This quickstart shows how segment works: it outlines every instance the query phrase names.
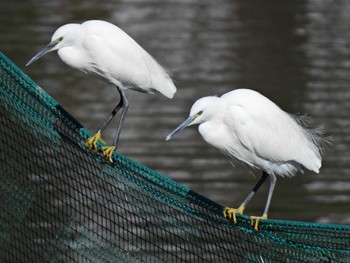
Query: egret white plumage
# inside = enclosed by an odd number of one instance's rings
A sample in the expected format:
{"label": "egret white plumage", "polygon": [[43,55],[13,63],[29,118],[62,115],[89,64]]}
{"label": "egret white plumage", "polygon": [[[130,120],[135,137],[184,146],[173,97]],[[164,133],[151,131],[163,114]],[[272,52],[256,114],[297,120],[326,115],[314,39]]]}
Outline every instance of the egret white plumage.
{"label": "egret white plumage", "polygon": [[223,215],[237,223],[236,214],[243,214],[247,204],[268,177],[270,181],[269,191],[264,211],[262,216],[251,216],[251,224],[258,230],[259,219],[267,219],[270,204],[276,181],[276,175],[291,177],[298,172],[302,172],[306,169],[318,173],[321,166],[323,144],[325,140],[321,129],[312,129],[304,119],[287,113],[282,110],[274,103],[256,91],[245,89],[237,89],[218,97],[209,96],[201,98],[194,103],[190,111],[190,116],[171,133],[167,136],[166,140],[171,139],[175,134],[188,126],[198,124],[198,131],[206,142],[217,148],[223,153],[252,167],[264,171],[261,178],[239,207],[235,209],[226,207]]}
{"label": "egret white plumage", "polygon": [[113,152],[118,144],[119,138],[128,107],[128,100],[123,90],[130,89],[146,93],[153,93],[158,92],[169,98],[173,98],[176,88],[173,82],[163,67],[133,39],[118,27],[106,21],[92,20],[79,24],[73,23],[65,25],[57,29],[53,35],[50,43],[33,57],[26,65],[26,67],[50,51],[58,50],[58,54],[62,61],[68,65],[84,72],[98,77],[117,87],[120,97],[120,101],[118,104],[108,116],[96,134],[87,140],[86,145],[93,150],[97,150],[97,143],[101,138],[101,134],[120,109],[122,109],[119,123],[114,140],[114,146],[110,147],[104,147],[103,152],[110,160]]}

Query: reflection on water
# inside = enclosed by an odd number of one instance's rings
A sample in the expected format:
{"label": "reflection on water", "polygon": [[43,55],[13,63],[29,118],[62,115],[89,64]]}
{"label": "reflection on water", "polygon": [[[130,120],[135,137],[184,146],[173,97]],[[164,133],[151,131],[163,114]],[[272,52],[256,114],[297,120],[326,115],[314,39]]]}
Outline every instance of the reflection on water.
{"label": "reflection on water", "polygon": [[[233,168],[225,157],[202,141],[195,128],[185,130],[170,142],[165,142],[164,137],[186,117],[193,102],[202,96],[220,94],[239,87],[256,89],[290,112],[308,113],[313,116],[315,123],[322,123],[331,135],[332,144],[326,152],[321,173],[317,175],[309,173],[290,179],[279,179],[272,203],[270,217],[274,218],[339,223],[350,223],[349,204],[350,200],[350,88],[350,31],[350,2],[342,0],[336,2],[325,0],[256,2],[223,0],[219,1],[105,1],[96,5],[95,1],[87,0],[78,2],[37,0],[0,4],[0,50],[24,70],[77,119],[92,131],[96,130],[104,118],[118,101],[116,88],[89,77],[64,65],[56,54],[48,54],[28,68],[23,67],[29,58],[48,43],[55,29],[65,23],[93,19],[108,20],[121,27],[172,72],[178,91],[172,101],[160,96],[152,96],[129,91],[128,96],[131,104],[125,127],[121,136],[120,152],[182,183],[196,191],[222,204],[234,206],[239,204],[260,175],[254,171],[255,177],[244,167]],[[247,213],[258,214],[262,213],[266,192],[266,186],[248,206]],[[114,130],[111,124],[105,135],[107,141],[111,142]]]}

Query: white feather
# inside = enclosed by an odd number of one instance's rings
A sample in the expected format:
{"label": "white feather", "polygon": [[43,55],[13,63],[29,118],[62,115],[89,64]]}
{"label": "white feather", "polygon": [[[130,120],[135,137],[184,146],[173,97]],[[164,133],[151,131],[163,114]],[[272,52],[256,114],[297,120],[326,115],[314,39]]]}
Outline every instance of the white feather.
{"label": "white feather", "polygon": [[323,138],[322,131],[308,128],[306,122],[281,110],[277,105],[256,91],[245,89],[239,89],[227,93],[220,97],[206,97],[199,100],[193,105],[190,116],[202,111],[202,113],[192,124],[199,124],[199,132],[206,142],[214,146],[226,154],[245,163],[254,168],[259,169],[272,174],[284,176],[292,176],[298,171],[302,172],[307,169],[318,173],[321,166],[321,153]]}
{"label": "white feather", "polygon": [[169,98],[173,98],[176,88],[173,82],[163,67],[133,39],[118,27],[108,22],[96,20],[92,20],[81,24],[68,24],[57,29],[52,38],[52,42],[63,36],[62,42],[58,43],[54,50],[57,49],[60,57],[66,64],[83,72],[97,76],[110,83],[120,86],[138,91],[149,93],[158,92]]}

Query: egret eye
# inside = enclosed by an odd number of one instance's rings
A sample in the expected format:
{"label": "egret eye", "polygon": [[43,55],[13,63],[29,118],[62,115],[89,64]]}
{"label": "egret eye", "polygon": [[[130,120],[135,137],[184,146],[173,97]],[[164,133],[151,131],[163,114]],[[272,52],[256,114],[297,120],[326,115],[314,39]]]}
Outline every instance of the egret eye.
{"label": "egret eye", "polygon": [[203,113],[202,109],[201,111],[200,111],[195,115],[199,116]]}
{"label": "egret eye", "polygon": [[60,42],[63,40],[63,37],[60,37],[55,41]]}

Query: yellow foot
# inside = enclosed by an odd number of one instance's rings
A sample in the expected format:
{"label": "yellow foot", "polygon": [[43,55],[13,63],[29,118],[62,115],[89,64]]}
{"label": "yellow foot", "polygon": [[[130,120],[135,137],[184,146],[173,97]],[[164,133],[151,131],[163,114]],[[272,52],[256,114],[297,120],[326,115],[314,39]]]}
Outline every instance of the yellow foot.
{"label": "yellow foot", "polygon": [[236,214],[243,214],[245,207],[241,205],[238,209],[231,208],[227,207],[225,207],[224,212],[224,217],[227,219],[232,219],[235,224],[237,223]]}
{"label": "yellow foot", "polygon": [[88,149],[93,151],[97,151],[98,149],[97,145],[98,141],[100,141],[104,143],[104,142],[101,137],[101,131],[98,131],[96,134],[89,138],[87,140],[85,144],[85,145]]}
{"label": "yellow foot", "polygon": [[115,152],[116,147],[114,146],[104,146],[103,148],[102,146],[102,151],[104,156],[107,157],[111,164],[112,163],[113,163],[112,157],[113,155],[114,150]]}
{"label": "yellow foot", "polygon": [[266,220],[267,218],[267,214],[265,214],[261,216],[251,216],[250,218],[250,222],[252,226],[254,226],[255,231],[259,231],[258,227],[259,223],[260,220],[263,219],[261,220]]}

